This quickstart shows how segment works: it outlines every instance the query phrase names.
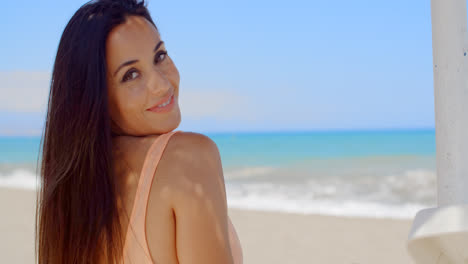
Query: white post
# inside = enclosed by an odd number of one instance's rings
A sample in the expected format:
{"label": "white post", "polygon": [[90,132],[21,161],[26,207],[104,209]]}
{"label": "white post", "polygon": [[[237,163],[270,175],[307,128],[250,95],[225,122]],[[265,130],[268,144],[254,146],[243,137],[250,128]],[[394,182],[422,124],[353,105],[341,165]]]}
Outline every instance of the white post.
{"label": "white post", "polygon": [[438,188],[438,207],[421,210],[415,217],[409,236],[408,245],[408,252],[418,264],[429,264],[468,263],[468,78],[467,21],[466,0],[431,0],[434,84],[435,110],[436,150]]}
{"label": "white post", "polygon": [[466,0],[432,0],[432,32],[434,75],[435,115],[437,172],[438,178],[438,205],[443,206],[463,203],[468,204],[468,89],[467,82],[468,73],[466,65],[468,58],[466,41],[467,31],[467,17]]}

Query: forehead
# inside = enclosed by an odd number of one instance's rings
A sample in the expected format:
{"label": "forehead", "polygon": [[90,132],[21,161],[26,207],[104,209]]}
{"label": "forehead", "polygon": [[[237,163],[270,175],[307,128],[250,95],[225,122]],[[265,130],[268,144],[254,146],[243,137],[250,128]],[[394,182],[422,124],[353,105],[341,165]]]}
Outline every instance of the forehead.
{"label": "forehead", "polygon": [[137,57],[140,52],[152,52],[155,45],[160,39],[159,33],[155,27],[147,20],[143,17],[139,16],[128,16],[126,22],[117,26],[110,31],[106,43],[106,51],[108,64],[116,66],[117,64],[129,59],[131,57]]}

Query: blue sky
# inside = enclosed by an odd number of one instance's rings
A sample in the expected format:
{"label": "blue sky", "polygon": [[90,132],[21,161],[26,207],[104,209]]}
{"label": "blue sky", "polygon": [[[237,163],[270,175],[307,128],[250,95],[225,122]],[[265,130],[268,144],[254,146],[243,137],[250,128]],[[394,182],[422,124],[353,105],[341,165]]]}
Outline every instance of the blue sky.
{"label": "blue sky", "polygon": [[[179,129],[204,132],[232,131],[331,130],[434,128],[434,112],[430,1],[363,1],[297,1],[162,1],[149,0],[148,6],[169,52],[181,74],[180,95],[182,122]],[[73,14],[85,1],[27,1],[8,1],[3,3],[0,23],[3,40],[0,44],[0,89],[3,95],[0,100],[0,134],[39,134],[42,128],[50,74],[62,31]]]}

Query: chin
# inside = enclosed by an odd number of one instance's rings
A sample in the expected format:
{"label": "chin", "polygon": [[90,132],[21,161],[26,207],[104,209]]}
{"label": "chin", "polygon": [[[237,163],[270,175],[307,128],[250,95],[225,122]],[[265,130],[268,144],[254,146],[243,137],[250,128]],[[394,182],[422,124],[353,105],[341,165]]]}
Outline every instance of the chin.
{"label": "chin", "polygon": [[150,134],[162,134],[170,132],[177,129],[180,124],[181,120],[179,114],[179,118],[175,118],[168,121],[163,125],[159,125],[158,127],[153,130],[154,132]]}

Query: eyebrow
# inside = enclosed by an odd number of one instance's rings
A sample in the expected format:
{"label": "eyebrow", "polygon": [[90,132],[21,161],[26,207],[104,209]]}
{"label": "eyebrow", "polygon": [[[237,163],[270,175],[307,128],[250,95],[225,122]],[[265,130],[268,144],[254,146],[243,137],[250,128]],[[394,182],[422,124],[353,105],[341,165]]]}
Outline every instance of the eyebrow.
{"label": "eyebrow", "polygon": [[[120,65],[114,73],[113,76],[115,76],[120,69],[125,66],[127,66],[136,62],[138,62],[138,60],[132,60],[125,62]],[[153,51],[154,52],[156,52],[163,43],[164,45],[164,42],[163,41],[159,41],[155,47]]]}

